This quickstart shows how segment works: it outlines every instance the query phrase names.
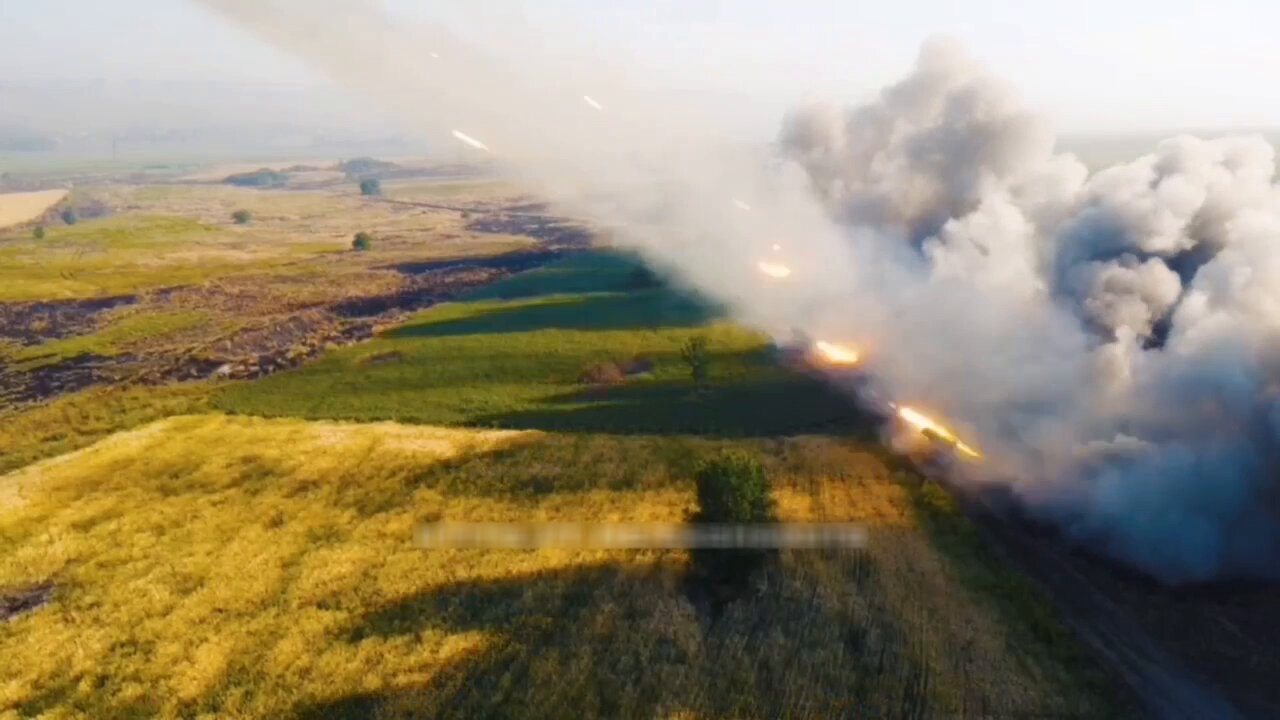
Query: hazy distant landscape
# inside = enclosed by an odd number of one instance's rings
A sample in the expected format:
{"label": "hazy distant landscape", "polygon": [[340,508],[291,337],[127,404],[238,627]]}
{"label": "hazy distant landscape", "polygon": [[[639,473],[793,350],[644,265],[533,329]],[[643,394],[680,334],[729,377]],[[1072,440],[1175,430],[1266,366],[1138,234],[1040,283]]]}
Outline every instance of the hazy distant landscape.
{"label": "hazy distant landscape", "polygon": [[1280,201],[1276,95],[1253,86],[1279,69],[1269,34],[1280,11],[1262,4],[1013,6],[990,18],[938,0],[862,8],[844,3],[412,2],[405,0],[129,0],[99,5],[53,0],[9,7],[0,26],[0,718],[772,718],[1261,720],[1280,716]]}
{"label": "hazy distant landscape", "polygon": [[[382,182],[380,195],[367,198],[343,173],[290,172],[304,188],[246,189],[211,180],[79,184],[69,204],[101,203],[103,216],[66,225],[53,210],[42,239],[29,237],[36,220],[0,232],[0,369],[2,533],[14,550],[0,564],[0,586],[15,617],[0,625],[3,704],[27,715],[54,709],[97,716],[195,713],[364,717],[369,713],[469,717],[517,704],[538,717],[570,704],[600,716],[685,712],[822,717],[851,705],[934,715],[962,712],[1104,714],[1128,701],[1085,667],[1034,589],[983,554],[970,527],[947,497],[878,445],[862,411],[829,394],[817,379],[781,365],[765,339],[674,290],[586,229],[539,216],[532,198],[475,170],[380,163],[381,173],[411,175]],[[743,600],[711,627],[684,593],[684,552],[426,552],[404,546],[401,534],[420,518],[682,519],[693,501],[689,477],[699,460],[731,447],[752,453],[770,470],[782,519],[862,520],[880,540],[869,552],[783,553]],[[711,388],[699,392],[679,355],[691,337],[707,338],[712,356]],[[623,368],[640,360],[643,370],[614,379],[583,379],[600,362]],[[96,629],[92,647],[70,641],[84,622]],[[350,249],[357,229],[376,236],[371,250]],[[968,647],[962,659],[942,649]]]}

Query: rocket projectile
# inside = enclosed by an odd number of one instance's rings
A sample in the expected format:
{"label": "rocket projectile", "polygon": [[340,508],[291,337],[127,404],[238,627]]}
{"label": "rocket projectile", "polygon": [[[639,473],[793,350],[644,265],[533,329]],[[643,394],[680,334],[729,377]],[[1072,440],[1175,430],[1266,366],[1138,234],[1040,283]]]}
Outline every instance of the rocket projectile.
{"label": "rocket projectile", "polygon": [[474,138],[458,130],[453,130],[452,135],[460,141],[472,147],[485,151],[491,151],[485,144]]}

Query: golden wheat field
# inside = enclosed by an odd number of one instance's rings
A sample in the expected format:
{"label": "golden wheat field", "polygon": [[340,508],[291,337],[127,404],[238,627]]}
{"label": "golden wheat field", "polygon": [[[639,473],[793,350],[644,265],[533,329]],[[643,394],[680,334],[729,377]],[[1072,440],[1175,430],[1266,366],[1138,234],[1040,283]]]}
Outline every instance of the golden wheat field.
{"label": "golden wheat field", "polygon": [[[1026,589],[926,533],[946,514],[939,498],[901,473],[875,448],[832,437],[738,440],[476,430],[193,415],[162,420],[2,476],[0,587],[52,583],[51,605],[0,625],[0,717],[480,717],[519,707],[524,717],[925,717],[1096,716],[1107,711],[1065,664],[1070,660],[981,588]],[[781,519],[860,520],[870,529],[870,547],[861,551],[781,552],[755,580],[752,591],[712,623],[684,595],[685,552],[422,550],[411,543],[414,524],[427,519],[487,520],[679,521],[695,506],[688,470],[697,458],[732,445],[757,453],[772,475]],[[963,551],[963,532],[948,544]]]}
{"label": "golden wheat field", "polygon": [[9,193],[0,193],[0,229],[30,222],[37,219],[54,206],[61,202],[68,195],[68,191],[64,189],[42,191]]}

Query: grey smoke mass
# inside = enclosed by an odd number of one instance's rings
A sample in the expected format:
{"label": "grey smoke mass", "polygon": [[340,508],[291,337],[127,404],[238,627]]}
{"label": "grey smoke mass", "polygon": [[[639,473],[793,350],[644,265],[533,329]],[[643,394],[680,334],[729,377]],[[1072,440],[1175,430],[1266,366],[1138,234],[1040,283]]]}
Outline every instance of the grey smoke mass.
{"label": "grey smoke mass", "polygon": [[[860,107],[802,107],[786,117],[772,151],[723,144],[713,119],[666,96],[616,62],[580,62],[521,41],[516,28],[489,27],[475,48],[440,26],[409,26],[358,0],[307,3],[284,0],[202,0],[257,35],[295,54],[430,137],[447,140],[454,129],[485,141],[504,170],[601,225],[676,280],[724,303],[740,321],[786,340],[794,333],[852,343],[863,350],[875,393],[935,413],[982,447],[986,461],[956,469],[961,482],[1006,485],[1029,509],[1076,540],[1171,583],[1280,575],[1280,192],[1275,183],[1275,149],[1261,137],[1172,138],[1137,160],[1091,173],[1078,159],[1057,151],[1051,126],[1021,105],[1018,94],[948,41],[928,42],[906,77]],[[786,279],[762,277],[757,264],[786,263]]]}

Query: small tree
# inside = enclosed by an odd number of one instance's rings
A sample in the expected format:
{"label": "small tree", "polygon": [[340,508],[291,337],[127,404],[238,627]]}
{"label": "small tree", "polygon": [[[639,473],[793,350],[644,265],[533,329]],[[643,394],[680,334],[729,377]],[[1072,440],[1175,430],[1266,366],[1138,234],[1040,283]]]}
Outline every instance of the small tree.
{"label": "small tree", "polygon": [[61,211],[60,216],[63,222],[67,225],[74,225],[78,222],[79,218],[78,214],[75,208],[69,207]]}
{"label": "small tree", "polygon": [[235,224],[242,225],[248,224],[252,220],[252,216],[251,212],[245,209],[239,209],[232,213],[232,218]]}
{"label": "small tree", "polygon": [[681,358],[689,366],[692,379],[699,390],[705,390],[709,380],[710,353],[708,340],[702,336],[696,336],[688,340],[681,348]]}
{"label": "small tree", "polygon": [[373,178],[367,178],[360,181],[359,185],[362,196],[379,196],[382,192],[380,180]]}
{"label": "small tree", "polygon": [[371,250],[374,238],[369,232],[361,231],[355,235],[352,245],[354,251],[363,252]]}
{"label": "small tree", "polygon": [[46,229],[44,225],[37,225],[33,231],[33,237],[38,240],[44,239],[46,235]]}

